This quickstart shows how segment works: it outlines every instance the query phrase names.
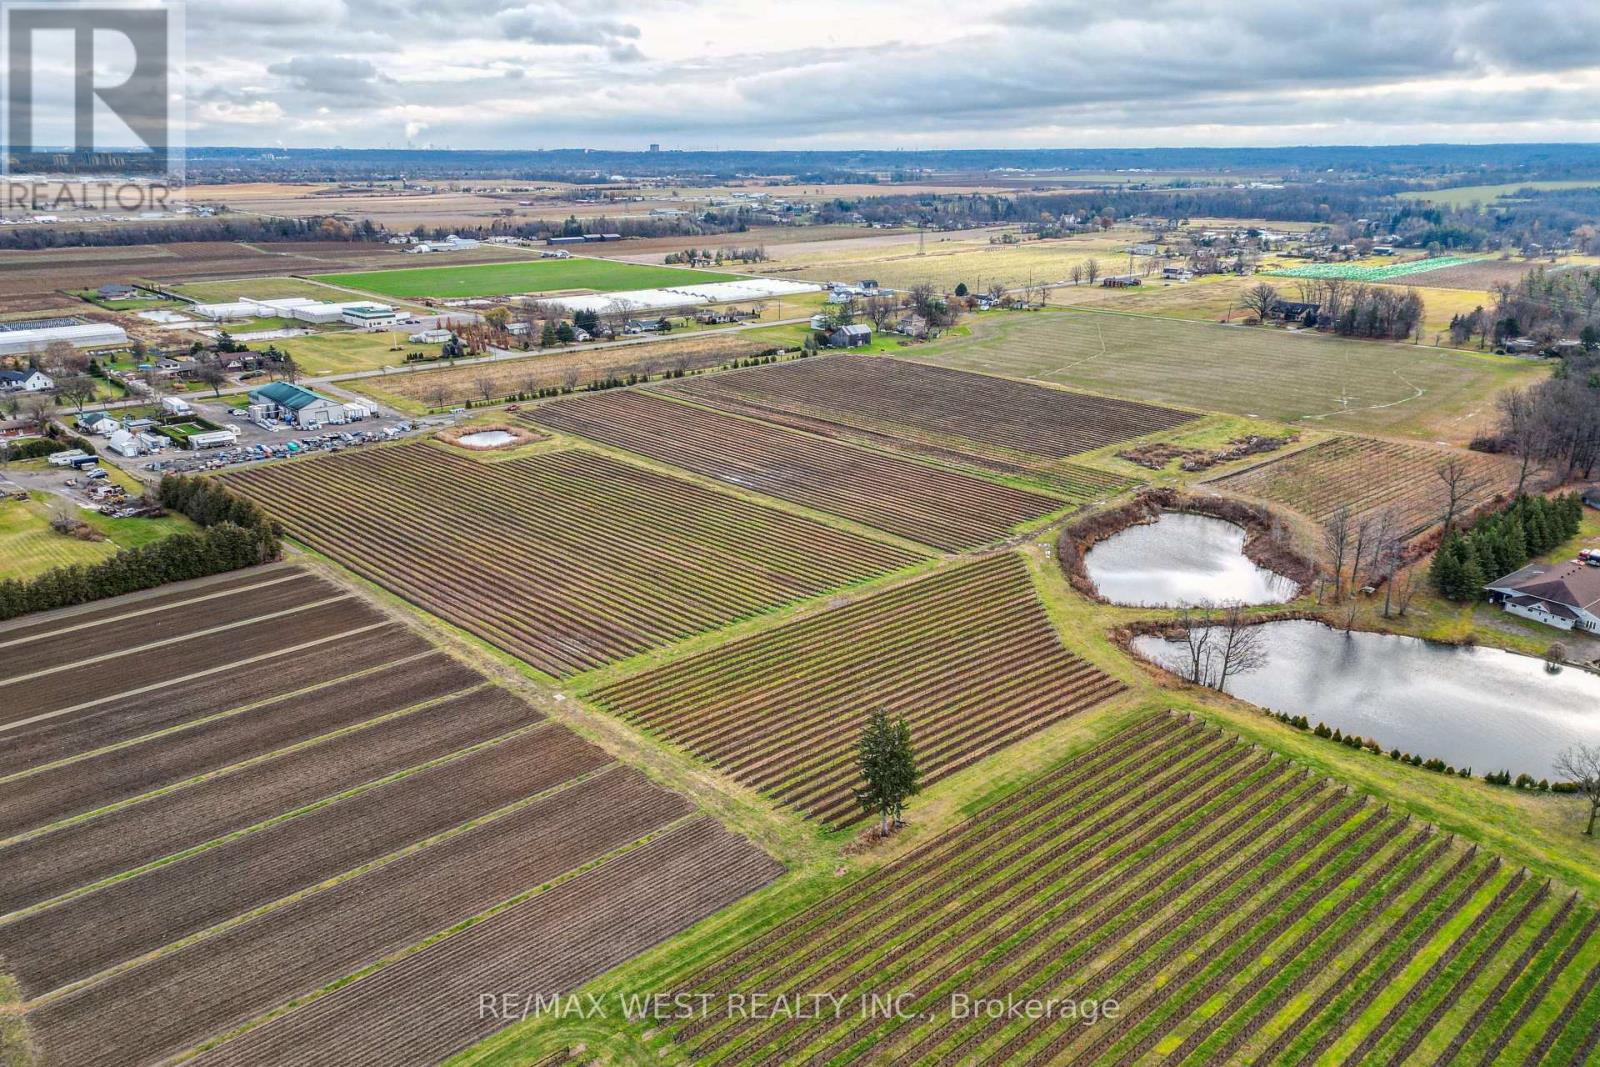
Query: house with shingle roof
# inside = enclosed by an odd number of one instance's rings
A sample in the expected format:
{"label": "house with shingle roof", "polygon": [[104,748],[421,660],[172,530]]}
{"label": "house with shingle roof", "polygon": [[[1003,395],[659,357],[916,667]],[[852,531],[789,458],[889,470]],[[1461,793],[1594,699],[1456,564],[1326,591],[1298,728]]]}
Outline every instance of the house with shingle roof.
{"label": "house with shingle roof", "polygon": [[1581,560],[1550,564],[1532,563],[1484,587],[1491,602],[1498,604],[1507,612],[1564,630],[1600,631],[1600,566],[1592,566]]}

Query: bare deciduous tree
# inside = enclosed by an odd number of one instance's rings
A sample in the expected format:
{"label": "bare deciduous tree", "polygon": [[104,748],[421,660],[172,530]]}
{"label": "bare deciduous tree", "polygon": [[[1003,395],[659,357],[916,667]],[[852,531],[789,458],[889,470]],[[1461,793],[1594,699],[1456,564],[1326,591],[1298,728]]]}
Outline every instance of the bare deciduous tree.
{"label": "bare deciduous tree", "polygon": [[1093,258],[1089,258],[1084,262],[1083,267],[1084,275],[1089,285],[1094,285],[1099,276],[1100,272],[1100,267],[1097,260]]}
{"label": "bare deciduous tree", "polygon": [[1436,474],[1441,483],[1444,500],[1441,522],[1445,533],[1449,533],[1464,503],[1470,500],[1488,485],[1490,480],[1487,476],[1474,471],[1471,465],[1459,456],[1451,456],[1436,467]]}
{"label": "bare deciduous tree", "polygon": [[1340,506],[1326,522],[1323,529],[1323,541],[1331,566],[1334,583],[1334,596],[1337,600],[1342,595],[1344,570],[1349,548],[1350,537],[1352,532],[1352,518],[1349,506]]}
{"label": "bare deciduous tree", "polygon": [[1216,655],[1217,671],[1215,689],[1224,689],[1229,678],[1258,670],[1266,666],[1268,657],[1264,631],[1251,623],[1242,605],[1235,603],[1228,606],[1216,628],[1217,636],[1214,640],[1217,647]]}
{"label": "bare deciduous tree", "polygon": [[1249,311],[1253,311],[1258,319],[1265,321],[1278,301],[1279,295],[1275,287],[1263,281],[1248,289],[1240,298],[1242,306]]}
{"label": "bare deciduous tree", "polygon": [[1596,822],[1600,812],[1600,745],[1589,745],[1580,743],[1566,749],[1554,760],[1554,770],[1565,780],[1576,784],[1579,793],[1588,803],[1589,809],[1585,836],[1594,836]]}

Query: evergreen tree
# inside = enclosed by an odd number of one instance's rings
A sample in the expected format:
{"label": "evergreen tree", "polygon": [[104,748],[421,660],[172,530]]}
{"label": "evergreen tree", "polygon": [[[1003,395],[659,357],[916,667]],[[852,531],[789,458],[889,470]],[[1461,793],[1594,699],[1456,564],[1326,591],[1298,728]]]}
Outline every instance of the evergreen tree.
{"label": "evergreen tree", "polygon": [[855,791],[858,801],[866,813],[879,815],[881,834],[889,833],[891,817],[896,825],[900,822],[905,800],[921,791],[909,725],[903,717],[892,722],[881,708],[873,714],[862,734],[858,747],[858,763],[865,785]]}

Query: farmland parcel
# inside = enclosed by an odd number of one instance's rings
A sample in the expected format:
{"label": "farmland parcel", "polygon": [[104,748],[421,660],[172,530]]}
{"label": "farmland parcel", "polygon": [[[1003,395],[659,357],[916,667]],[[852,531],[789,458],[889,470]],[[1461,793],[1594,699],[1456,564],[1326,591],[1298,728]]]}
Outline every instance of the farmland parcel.
{"label": "farmland parcel", "polygon": [[1389,509],[1398,521],[1398,533],[1412,536],[1441,521],[1448,503],[1448,488],[1439,471],[1453,459],[1460,467],[1458,516],[1511,491],[1516,482],[1516,465],[1503,458],[1351,436],[1340,436],[1213,480],[1210,484],[1294,508],[1320,524],[1326,522],[1343,507],[1356,519]]}
{"label": "farmland parcel", "polygon": [[1065,501],[800,432],[769,423],[727,415],[636,389],[558,400],[522,415],[545,427],[576,434],[756,492],[839,515],[914,541],[946,550],[969,549],[1002,538],[1020,526],[1066,507]]}
{"label": "farmland parcel", "polygon": [[867,708],[907,717],[918,741],[918,763],[924,784],[931,784],[1026,736],[1121,691],[1122,685],[1062,648],[1037,601],[1023,561],[1009,553],[965,565],[600,689],[592,696],[601,706],[688,749],[735,777],[826,823],[848,826],[863,816],[851,792],[857,777],[853,751]]}
{"label": "farmland parcel", "polygon": [[[339,587],[280,564],[0,625],[7,656],[0,680],[0,954],[26,1004],[25,1021],[42,1067],[120,1067],[163,1062],[275,1014],[275,1020],[208,1054],[224,1062],[373,1063],[442,1059],[505,1023],[448,1007],[465,987],[569,989],[776,877],[775,861],[649,781]],[[396,1011],[429,1001],[438,1009],[376,1030],[363,1010],[376,987]],[[465,940],[438,936],[485,912],[503,908]],[[259,1047],[292,1032],[293,1053],[265,1055]],[[100,658],[84,670],[84,649]]]}
{"label": "farmland parcel", "polygon": [[971,338],[948,338],[919,350],[919,360],[953,368],[1027,378],[1135,399],[1354,431],[1380,431],[1464,442],[1492,417],[1491,395],[1508,385],[1532,383],[1548,372],[1506,357],[1476,356],[1409,345],[1349,340],[1325,335],[1107,313],[1008,315],[993,313],[974,322]]}
{"label": "farmland parcel", "polygon": [[362,272],[314,275],[316,281],[396,298],[465,298],[576,290],[607,292],[736,280],[736,275],[667,267],[657,267],[584,258],[450,266],[418,267]]}
{"label": "farmland parcel", "polygon": [[[228,476],[226,482],[283,521],[289,532],[365,576],[550,674],[566,675],[910,564],[918,558],[911,552],[587,451],[560,451],[492,464],[420,443],[249,470]],[[334,503],[308,508],[308,499]]]}
{"label": "farmland parcel", "polygon": [[[864,1058],[893,1063],[1088,1063],[1537,1062],[1578,1063],[1593,1053],[1600,1002],[1588,995],[1600,977],[1600,912],[1489,856],[1227,735],[1179,718],[1155,714],[985,810],[966,823],[681,979],[679,989],[710,994],[716,1007],[757,991],[771,997],[825,989],[851,1007],[812,1018],[722,1010],[667,1026],[671,1040],[697,1063],[845,1063]],[[881,1013],[856,1012],[857,1000],[888,990],[905,998]]]}

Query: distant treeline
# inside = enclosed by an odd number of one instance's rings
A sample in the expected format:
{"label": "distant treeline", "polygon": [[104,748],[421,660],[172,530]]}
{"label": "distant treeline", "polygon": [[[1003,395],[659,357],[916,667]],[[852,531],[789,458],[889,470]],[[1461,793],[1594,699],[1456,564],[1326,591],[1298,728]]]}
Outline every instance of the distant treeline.
{"label": "distant treeline", "polygon": [[232,496],[218,485],[204,479],[166,477],[156,495],[161,506],[185,514],[204,528],[198,533],[178,533],[144,546],[122,550],[102,562],[55,567],[31,579],[0,580],[0,619],[94,601],[171,583],[221,573],[278,559],[280,547],[278,530],[253,503]]}
{"label": "distant treeline", "polygon": [[928,172],[977,176],[998,171],[1127,171],[1132,181],[1153,170],[1325,176],[1440,176],[1468,171],[1496,174],[1600,174],[1600,146],[1589,144],[1515,144],[1469,145],[1432,144],[1383,146],[1297,146],[1258,148],[999,149],[895,151],[673,151],[617,151],[576,148],[550,150],[300,149],[245,147],[197,147],[186,151],[186,170],[191,181],[232,182],[282,178],[397,178],[422,174],[440,178],[484,177],[605,183],[612,176],[732,177],[738,175],[793,176],[808,182],[871,180],[874,175]]}
{"label": "distant treeline", "polygon": [[353,222],[321,217],[291,219],[251,217],[174,222],[158,222],[75,229],[56,224],[8,227],[0,231],[0,250],[29,250],[68,247],[93,247],[192,242],[366,241],[382,239],[383,232],[369,220]]}

